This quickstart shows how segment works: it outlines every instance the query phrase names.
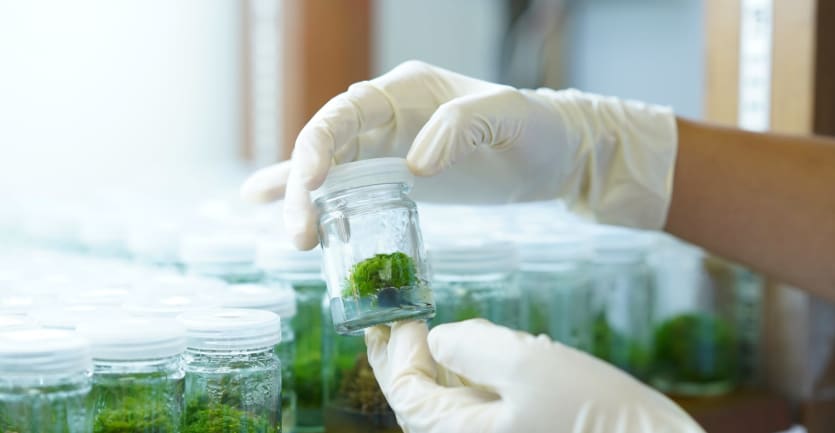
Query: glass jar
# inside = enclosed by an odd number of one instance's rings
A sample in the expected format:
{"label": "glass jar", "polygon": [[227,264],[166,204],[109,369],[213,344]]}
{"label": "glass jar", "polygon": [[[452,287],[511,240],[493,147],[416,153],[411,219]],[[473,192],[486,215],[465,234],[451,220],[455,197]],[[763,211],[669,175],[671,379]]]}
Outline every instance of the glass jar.
{"label": "glass jar", "polygon": [[572,347],[588,351],[591,347],[592,314],[591,309],[592,292],[589,263],[591,250],[590,238],[578,235],[571,235],[566,233],[551,238],[547,237],[519,240],[520,259],[519,283],[522,294],[525,323],[522,329],[535,335],[544,334],[555,340]]}
{"label": "glass jar", "polygon": [[401,433],[394,412],[388,404],[377,382],[367,358],[367,351],[363,336],[352,336],[338,335],[331,323],[331,318],[328,312],[329,303],[326,298],[322,305],[323,322],[323,377],[324,409],[323,413],[324,429],[326,433]]}
{"label": "glass jar", "polygon": [[653,289],[647,258],[650,241],[647,236],[633,231],[607,229],[594,237],[592,310],[592,354],[642,379],[646,379],[651,362],[652,348],[652,333],[651,328]]}
{"label": "glass jar", "polygon": [[287,239],[266,238],[259,240],[255,262],[264,275],[264,284],[271,287],[284,287],[289,284],[296,294],[297,313],[291,323],[295,336],[295,357],[290,365],[284,363],[285,370],[292,369],[296,399],[296,432],[303,433],[321,432],[324,428],[322,418],[322,314],[322,302],[326,295],[326,286],[321,274],[321,250],[301,251],[291,246]]}
{"label": "glass jar", "polygon": [[222,298],[221,307],[245,308],[270,311],[278,315],[281,320],[281,341],[275,348],[277,356],[282,365],[282,428],[286,431],[291,432],[295,431],[296,419],[296,397],[292,365],[295,357],[295,340],[294,331],[291,323],[296,314],[296,300],[294,291],[288,286],[280,287],[270,287],[253,284],[242,284],[238,285],[230,285]]}
{"label": "glass jar", "polygon": [[[742,270],[720,259],[706,255],[699,249],[670,239],[656,257],[656,283],[659,287],[654,332],[654,364],[650,383],[666,393],[687,396],[708,396],[726,393],[734,389],[739,381],[741,339],[747,330],[752,330],[749,321],[758,319],[758,314],[743,309],[751,306],[747,288],[737,291],[737,280],[742,278]],[[753,330],[758,331],[756,324]]]}
{"label": "glass jar", "polygon": [[183,237],[180,242],[179,251],[179,258],[188,274],[221,279],[229,283],[238,283],[257,282],[261,276],[254,263],[255,255],[255,237],[252,233],[232,232],[221,232],[214,233],[194,233]]}
{"label": "glass jar", "polygon": [[413,183],[413,176],[409,171],[403,158],[377,158],[349,163],[333,167],[323,185],[311,194],[319,211],[319,237],[323,252],[325,276],[328,285],[332,318],[337,331],[341,334],[359,333],[363,328],[399,320],[431,318],[434,314],[432,294],[428,284],[425,256],[416,205],[407,195]]}
{"label": "glass jar", "polygon": [[518,254],[514,243],[503,241],[462,242],[438,242],[430,245],[428,254],[433,275],[432,284],[436,305],[436,313],[431,325],[454,322],[474,318],[484,318],[498,324],[520,330],[522,323],[522,313],[520,292],[516,283],[515,274],[518,268]]}
{"label": "glass jar", "polygon": [[274,348],[280,341],[280,319],[276,314],[268,311],[239,309],[214,309],[187,312],[178,317],[187,330],[187,348],[183,356],[185,365],[185,405],[183,433],[201,433],[219,431],[258,433],[275,433],[281,431],[281,367]]}
{"label": "glass jar", "polygon": [[0,431],[22,433],[91,433],[92,427],[88,395],[91,385],[91,360],[88,342],[73,332],[63,330],[31,329],[0,333]]}
{"label": "glass jar", "polygon": [[92,405],[93,433],[166,433],[179,431],[182,422],[184,381],[181,356],[185,348],[185,329],[174,319],[158,320],[135,318],[120,318],[113,320],[88,322],[78,325],[78,332],[90,341],[93,360],[93,383],[90,398]]}

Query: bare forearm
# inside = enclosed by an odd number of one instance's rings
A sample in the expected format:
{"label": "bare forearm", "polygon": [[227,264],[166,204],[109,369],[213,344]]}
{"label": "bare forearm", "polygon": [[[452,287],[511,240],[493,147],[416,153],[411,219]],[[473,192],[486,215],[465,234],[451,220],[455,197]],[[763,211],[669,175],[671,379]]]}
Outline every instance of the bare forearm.
{"label": "bare forearm", "polygon": [[743,263],[780,280],[835,300],[835,141],[817,137],[803,137],[753,133],[700,124],[678,119],[679,147],[675,170],[672,199],[666,227],[667,231],[717,254]]}

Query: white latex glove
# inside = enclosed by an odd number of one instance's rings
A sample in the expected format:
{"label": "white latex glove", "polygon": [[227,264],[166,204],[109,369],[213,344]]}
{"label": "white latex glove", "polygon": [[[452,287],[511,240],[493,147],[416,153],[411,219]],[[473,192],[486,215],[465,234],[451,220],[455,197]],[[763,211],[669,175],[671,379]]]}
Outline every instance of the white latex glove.
{"label": "white latex glove", "polygon": [[437,326],[427,335],[426,324],[418,322],[397,322],[391,328],[379,326],[366,331],[368,358],[383,392],[405,433],[536,433],[589,432],[612,433],[699,432],[703,431],[685,412],[664,396],[617,369],[584,353],[553,342],[545,336],[537,337],[498,326],[481,319]]}
{"label": "white latex glove", "polygon": [[332,164],[383,156],[406,156],[410,169],[419,176],[412,195],[419,200],[476,204],[492,204],[562,198],[576,210],[589,214],[601,222],[651,229],[664,226],[670,195],[677,141],[674,115],[669,109],[569,90],[522,90],[478,80],[412,60],[371,81],[357,83],[322,107],[300,132],[290,161],[257,171],[242,187],[242,196],[253,201],[269,201],[285,196],[285,227],[299,248],[310,249],[317,243],[316,214],[308,194],[322,184]]}

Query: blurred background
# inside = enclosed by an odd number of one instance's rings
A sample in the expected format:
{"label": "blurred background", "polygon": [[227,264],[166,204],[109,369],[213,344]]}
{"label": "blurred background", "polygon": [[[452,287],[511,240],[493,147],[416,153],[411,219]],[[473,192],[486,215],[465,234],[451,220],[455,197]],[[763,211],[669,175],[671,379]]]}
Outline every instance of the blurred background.
{"label": "blurred background", "polygon": [[[183,233],[263,227],[271,231],[280,219],[275,207],[253,209],[237,201],[238,184],[253,170],[287,158],[298,130],[322,104],[354,82],[378,76],[405,60],[418,59],[468,75],[521,87],[567,87],[672,106],[678,115],[752,128],[801,133],[835,133],[835,85],[825,79],[835,73],[835,7],[821,0],[120,0],[30,0],[0,2],[0,239],[9,248],[27,245],[126,260],[145,254],[175,256]],[[728,263],[729,269],[757,278],[755,336],[757,373],[742,391],[710,399],[682,400],[703,424],[719,431],[738,431],[762,424],[760,431],[778,431],[800,423],[810,431],[835,431],[835,307],[800,291]],[[525,209],[490,211],[503,222],[531,213]],[[424,225],[449,217],[447,211],[427,208]],[[547,208],[540,215],[574,221],[562,211]],[[525,222],[535,228],[544,218],[534,218]]]}

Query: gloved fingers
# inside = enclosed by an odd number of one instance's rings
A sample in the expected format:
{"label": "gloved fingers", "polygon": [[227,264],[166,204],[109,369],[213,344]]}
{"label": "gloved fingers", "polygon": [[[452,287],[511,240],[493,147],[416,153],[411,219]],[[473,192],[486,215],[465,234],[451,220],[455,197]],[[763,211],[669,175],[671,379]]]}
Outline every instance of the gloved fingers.
{"label": "gloved fingers", "polygon": [[288,235],[296,247],[302,250],[309,250],[315,247],[318,243],[317,222],[317,212],[310,198],[310,192],[303,187],[301,180],[297,176],[294,163],[289,173],[286,187],[284,205],[284,219],[285,229]]}
{"label": "gloved fingers", "polygon": [[368,350],[368,359],[383,390],[387,393],[394,387],[401,383],[412,385],[422,390],[430,390],[436,386],[436,374],[433,361],[429,352],[426,341],[428,330],[425,322],[411,321],[395,322],[388,331],[376,327],[366,332],[366,342]]}
{"label": "gloved fingers", "polygon": [[465,383],[476,384],[501,394],[510,388],[524,376],[525,365],[524,356],[530,349],[533,342],[537,341],[536,337],[493,324],[483,319],[472,319],[461,322],[439,325],[428,334],[429,349],[433,357],[439,365],[462,377]]}
{"label": "gloved fingers", "polygon": [[280,199],[284,196],[286,186],[291,164],[289,160],[260,169],[248,177],[240,188],[240,195],[244,200],[255,203],[264,203]]}
{"label": "gloved fingers", "polygon": [[303,128],[296,139],[293,154],[293,170],[297,170],[301,184],[306,190],[311,191],[321,186],[333,161],[334,154],[354,140],[359,134],[384,125],[394,118],[394,110],[386,96],[370,82],[361,82],[351,85],[347,91],[333,98],[322,107]]}
{"label": "gloved fingers", "polygon": [[414,173],[423,176],[432,176],[444,170],[482,145],[494,148],[505,148],[515,143],[524,130],[526,108],[524,95],[511,87],[500,87],[493,90],[457,98],[441,105],[418,133],[407,155],[408,164]]}

